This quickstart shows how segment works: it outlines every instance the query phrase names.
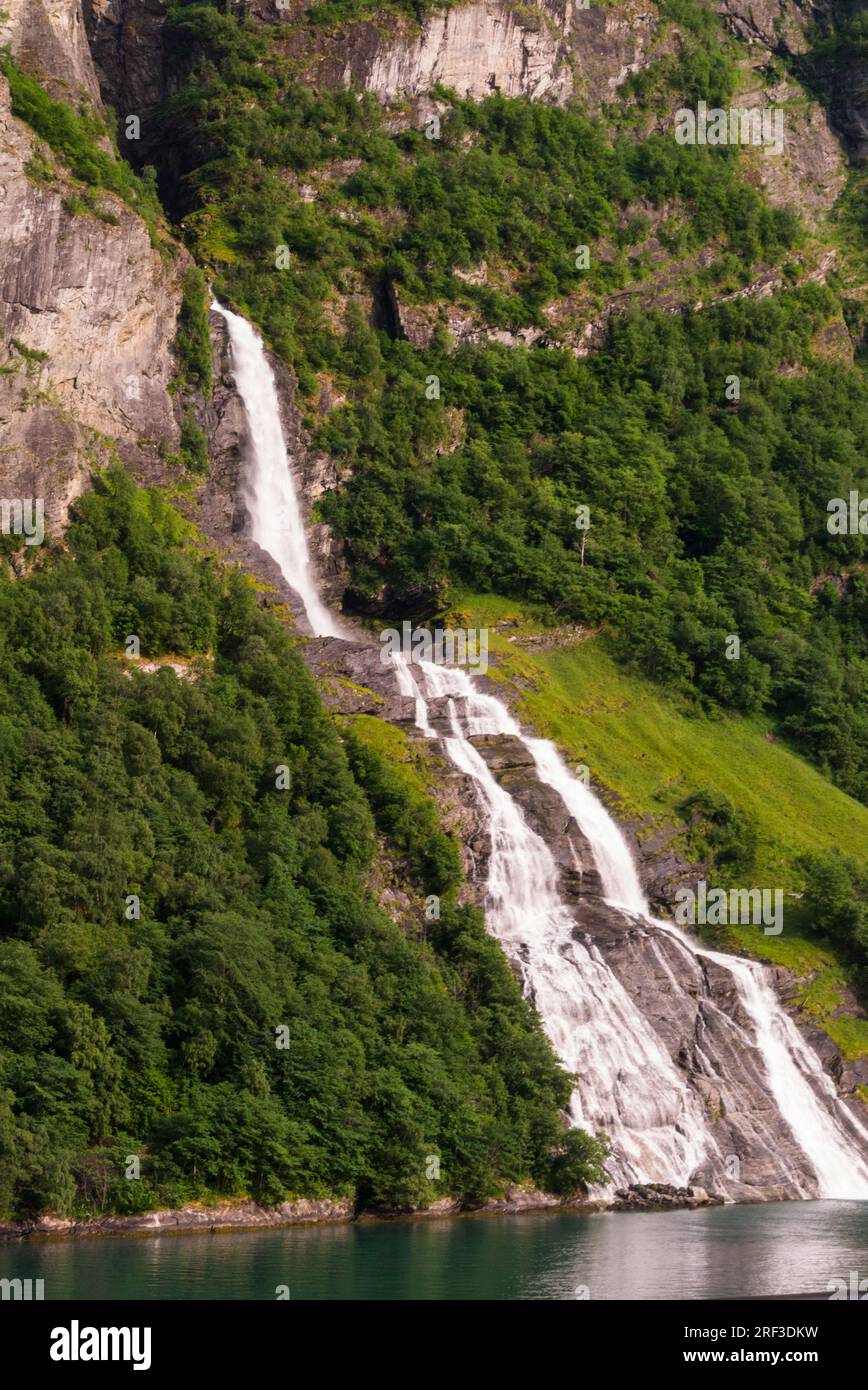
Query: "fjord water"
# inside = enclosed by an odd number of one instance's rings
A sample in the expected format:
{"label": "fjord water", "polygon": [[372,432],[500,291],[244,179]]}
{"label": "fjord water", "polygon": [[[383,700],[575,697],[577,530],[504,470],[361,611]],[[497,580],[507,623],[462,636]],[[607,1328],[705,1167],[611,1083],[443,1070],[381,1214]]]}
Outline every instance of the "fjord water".
{"label": "fjord water", "polygon": [[[577,939],[574,920],[559,895],[557,866],[547,845],[530,827],[516,801],[500,786],[471,740],[474,735],[508,734],[521,740],[532,755],[540,779],[553,787],[589,841],[609,904],[667,932],[695,961],[707,956],[730,972],[754,1034],[743,1043],[760,1049],[770,1098],[801,1147],[816,1178],[810,1189],[793,1170],[782,1173],[795,1197],[868,1199],[868,1135],[842,1105],[818,1058],[783,1010],[760,965],[704,950],[671,924],[652,919],[626,839],[593,792],[570,772],[551,743],[525,737],[501,701],[480,692],[466,672],[424,662],[411,666],[401,657],[394,660],[401,691],[415,700],[417,726],[426,737],[436,737],[428,701],[447,700],[450,730],[443,743],[452,763],[471,778],[488,817],[492,848],[487,887],[487,924],[518,969],[556,1052],[578,1079],[570,1106],[573,1124],[609,1134],[613,1149],[608,1165],[613,1187],[629,1182],[689,1183],[692,1172],[717,1149],[702,1102],[675,1066],[656,1033],[591,943]],[[308,554],[302,512],[289,469],[274,379],[260,338],[245,320],[214,304],[227,323],[237,384],[248,418],[252,450],[246,496],[253,537],[273,556],[304,604],[315,634],[341,635],[339,625],[319,597]]]}
{"label": "fjord water", "polygon": [[[138,1239],[0,1243],[0,1277],[44,1278],[46,1300],[275,1300],[279,1286],[288,1286],[291,1300],[575,1300],[744,1298],[804,1293],[827,1294],[830,1280],[850,1281],[850,1271],[865,1273],[865,1251],[868,1246],[868,1204],[825,1201],[720,1207],[695,1211],[577,1214],[529,1213],[522,1215],[373,1223],[218,1234],[146,1236]],[[797,1321],[811,1323],[810,1312],[804,1307]]]}

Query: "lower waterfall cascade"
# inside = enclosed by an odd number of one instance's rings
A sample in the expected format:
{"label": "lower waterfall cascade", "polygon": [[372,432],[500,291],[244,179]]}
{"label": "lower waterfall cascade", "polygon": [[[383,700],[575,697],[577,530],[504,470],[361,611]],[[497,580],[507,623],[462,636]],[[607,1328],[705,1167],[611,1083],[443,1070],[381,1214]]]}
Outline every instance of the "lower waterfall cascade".
{"label": "lower waterfall cascade", "polygon": [[[709,1087],[732,1084],[732,1059],[746,1056],[763,1086],[765,1104],[736,1119],[769,1170],[776,1171],[779,1196],[868,1199],[868,1132],[838,1095],[830,1076],[777,997],[766,966],[703,947],[672,923],[652,917],[627,840],[598,797],[569,769],[552,743],[525,735],[502,701],[478,688],[473,678],[461,669],[393,657],[399,693],[413,700],[420,735],[439,739],[451,764],[472,782],[487,819],[491,843],[486,890],[486,924],[512,962],[558,1056],[577,1080],[568,1112],[571,1124],[608,1135],[612,1151],[606,1165],[612,1189],[637,1182],[711,1186],[723,1195],[749,1196],[744,1185],[728,1183],[728,1161],[704,1097]],[[712,1025],[693,1040],[692,1076],[678,1063],[651,1020],[643,1013],[559,889],[559,865],[513,795],[500,784],[473,741],[500,735],[519,740],[531,757],[538,781],[557,796],[591,850],[606,910],[635,935],[669,989],[687,994],[675,970],[679,962],[691,979],[689,1008],[713,975],[738,1002],[735,1018],[709,991],[702,1004]],[[245,493],[251,537],[272,556],[302,602],[315,636],[346,636],[318,592],[308,552],[303,517],[289,465],[273,374],[261,339],[248,322],[215,302],[212,307],[227,322],[233,372],[248,422],[250,441]]]}

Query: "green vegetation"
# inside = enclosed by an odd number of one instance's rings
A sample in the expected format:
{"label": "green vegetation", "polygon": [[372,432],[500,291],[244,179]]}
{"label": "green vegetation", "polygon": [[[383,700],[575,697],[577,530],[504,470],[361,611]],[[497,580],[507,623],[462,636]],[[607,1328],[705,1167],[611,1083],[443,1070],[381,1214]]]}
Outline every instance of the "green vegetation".
{"label": "green vegetation", "polygon": [[351,769],[366,794],[378,826],[405,859],[411,877],[425,894],[441,895],[458,886],[462,877],[459,848],[453,838],[440,830],[438,811],[428,791],[432,774],[426,745],[417,740],[409,741],[401,731],[374,718],[360,716],[344,721],[344,735]]}
{"label": "green vegetation", "polygon": [[[607,348],[585,361],[548,349],[529,353],[479,345],[455,351],[441,328],[424,351],[368,327],[359,306],[349,303],[342,333],[329,298],[366,289],[385,307],[395,287],[404,301],[469,303],[491,325],[547,324],[546,305],[575,296],[587,306],[637,273],[648,224],[637,203],[668,210],[654,234],[672,257],[715,246],[709,284],[744,282],[754,264],[784,261],[787,276],[799,275],[788,255],[802,235],[791,213],[771,209],[741,177],[737,149],[679,146],[668,134],[610,136],[580,112],[493,97],[478,104],[451,99],[436,140],[415,129],[391,135],[373,98],[316,92],[295,83],[267,32],[203,3],[172,8],[167,31],[192,71],[162,113],[164,145],[176,170],[175,207],[201,257],[213,261],[217,290],[252,316],[311,393],[326,371],[350,398],[323,425],[317,442],[353,474],[347,486],[323,499],[320,512],[347,540],[354,569],[345,604],[365,614],[383,591],[386,607],[422,618],[443,611],[454,588],[470,584],[548,606],[553,619],[609,625],[625,662],[701,703],[772,716],[778,730],[855,797],[868,799],[868,699],[863,536],[829,536],[827,502],[865,483],[868,392],[861,372],[819,359],[814,336],[841,312],[834,294],[816,285],[769,301],[736,300],[700,315],[637,314],[612,321]],[[667,9],[693,68],[668,71],[667,87],[709,95],[717,61],[730,62],[707,7],[676,0]],[[608,247],[577,272],[574,251],[582,244]],[[574,522],[580,505],[590,508],[591,526],[581,548]],[[484,260],[490,271],[479,284],[461,277]],[[313,177],[318,197],[308,202],[297,185]],[[741,641],[740,660],[726,656],[731,634]],[[738,377],[740,401],[729,399],[726,383]],[[457,448],[448,446],[455,418],[461,425]]]}
{"label": "green vegetation", "polygon": [[11,346],[28,364],[35,365],[43,363],[48,360],[48,353],[44,351],[33,349],[29,347],[16,338],[10,340]]}
{"label": "green vegetation", "polygon": [[668,114],[672,106],[671,95],[676,91],[689,105],[704,100],[710,108],[727,106],[734,94],[738,81],[738,48],[732,40],[722,34],[719,18],[714,8],[695,0],[658,0],[658,8],[663,19],[678,30],[679,39],[675,53],[668,53],[628,76],[619,90],[620,100],[608,109],[607,116],[616,124],[633,124],[651,111]]}
{"label": "green vegetation", "polygon": [[[717,262],[702,273],[706,284],[746,284],[752,264],[780,261],[802,237],[792,213],[767,207],[758,191],[740,179],[738,150],[681,147],[666,133],[638,141],[632,133],[611,143],[604,126],[579,112],[493,96],[478,104],[441,93],[450,103],[435,139],[414,128],[392,135],[375,98],[348,93],[318,93],[294,79],[266,31],[201,3],[171,8],[166,25],[170,42],[193,71],[160,113],[161,142],[173,172],[173,206],[200,258],[214,266],[217,289],[249,312],[311,390],[313,371],[334,365],[337,345],[322,308],[335,289],[346,290],[362,276],[372,290],[396,284],[406,300],[469,302],[490,325],[549,325],[542,309],[552,300],[578,294],[586,299],[626,286],[641,273],[649,218],[636,207],[640,199],[669,212],[656,232],[670,256],[686,255],[711,242],[718,250]],[[485,284],[470,284],[456,272],[467,272],[484,259],[491,269]],[[316,201],[304,200],[297,181],[308,173],[318,180]],[[594,247],[587,271],[576,268],[576,247]],[[361,161],[353,172],[327,173],[334,162]],[[289,267],[275,271],[280,246],[289,254]]]}
{"label": "green vegetation", "polygon": [[[639,813],[683,825],[683,843],[721,872],[796,890],[781,939],[734,927],[727,942],[794,968],[804,982],[800,1003],[853,1058],[868,1048],[868,1025],[846,1016],[844,990],[866,984],[868,886],[856,860],[868,859],[868,682],[868,573],[863,535],[829,535],[827,502],[868,487],[868,391],[862,369],[824,359],[821,334],[842,320],[837,293],[814,283],[765,301],[735,298],[703,313],[634,313],[612,319],[604,349],[583,360],[556,345],[605,301],[667,265],[693,302],[739,288],[772,263],[793,284],[815,253],[792,212],[772,209],[743,177],[737,149],[679,147],[668,133],[640,134],[677,96],[726,104],[738,73],[709,6],[669,0],[660,8],[680,36],[674,51],[625,84],[626,101],[604,118],[493,96],[477,105],[444,92],[440,131],[390,131],[374,98],[314,92],[282,54],[285,26],[261,26],[214,4],[174,2],[164,36],[184,80],[159,115],[162,184],[199,264],[295,371],[310,403],[326,377],[346,401],[317,423],[315,444],[335,458],[343,482],[318,508],[346,543],[351,570],[345,605],[361,615],[441,618],[472,602],[477,626],[526,606],[534,617],[511,634],[543,638],[560,624],[595,634],[558,649],[494,638],[494,679],[517,684],[521,714]],[[289,638],[244,580],[205,558],[172,508],[115,471],[76,506],[65,550],[44,551],[26,581],[0,581],[0,1214],[130,1210],[216,1196],[351,1195],[361,1207],[412,1207],[449,1193],[473,1202],[518,1180],[569,1193],[598,1178],[606,1143],[559,1126],[570,1087],[480,912],[460,904],[461,859],[431,797],[432,753],[375,718],[329,719]],[[140,179],[108,149],[97,118],[54,101],[3,54],[15,110],[74,175],[67,210],[111,218],[97,194],[108,189],[159,229],[154,171]],[[186,273],[177,339],[181,463],[194,476],[207,469],[206,439],[191,406],[212,389],[205,271]],[[547,345],[530,352],[482,343],[456,348],[444,326],[450,304],[491,328],[544,328]],[[414,925],[398,927],[374,902],[378,870],[399,875]],[[395,297],[440,319],[426,348],[406,342],[395,320]],[[133,633],[147,656],[191,658],[190,672],[145,674],[118,654]],[[366,0],[325,0],[302,23],[334,26],[374,12]],[[393,0],[384,10],[419,20],[427,0]],[[40,151],[27,175],[48,185],[57,171]],[[125,1180],[126,1155],[142,1156],[142,1180]],[[43,354],[13,345],[34,374]]]}
{"label": "green vegetation", "polygon": [[708,788],[690,794],[678,809],[691,826],[691,838],[696,856],[704,861],[709,860],[733,879],[749,876],[754,868],[757,850],[757,832],[755,820],[735,806],[729,798]]}
{"label": "green vegetation", "polygon": [[804,863],[807,887],[804,897],[804,908],[816,930],[828,936],[860,967],[864,985],[868,986],[868,872],[846,856],[820,856],[815,854],[806,856]]}
{"label": "green vegetation", "polygon": [[732,804],[738,816],[755,829],[757,840],[754,868],[745,881],[801,892],[806,882],[803,859],[806,854],[836,855],[843,844],[856,861],[868,861],[868,810],[836,788],[771,732],[767,720],[710,710],[702,713],[690,702],[641,675],[626,671],[603,636],[548,650],[524,643],[546,635],[546,625],[533,619],[534,610],[500,597],[461,593],[453,615],[469,626],[489,625],[493,665],[488,674],[515,687],[519,716],[559,745],[569,760],[589,766],[592,781],[616,792],[628,813],[675,825],[684,824],[683,805],[693,796],[710,792]]}
{"label": "green vegetation", "polygon": [[[65,550],[46,553],[26,583],[3,578],[0,593],[0,1213],[130,1211],[224,1194],[275,1202],[291,1195],[352,1194],[362,1206],[423,1204],[446,1192],[477,1200],[511,1180],[580,1183],[596,1174],[600,1150],[587,1139],[581,1163],[566,1163],[558,1113],[571,1088],[478,911],[455,906],[456,856],[425,805],[421,782],[392,775],[358,733],[344,735],[371,799],[354,777],[340,737],[283,628],[258,607],[252,585],[191,549],[186,524],[156,493],[137,491],[119,469],[77,503]],[[373,904],[365,885],[377,846],[374,817],[421,880],[443,892],[441,916],[426,940],[407,937]],[[139,636],[142,656],[206,656],[185,680],[166,667],[149,676],[120,656],[131,633]],[[141,1156],[141,1180],[123,1176],[130,1154]],[[425,1177],[430,1154],[440,1156],[441,1179]],[[282,1026],[290,1029],[290,1047],[275,1046]],[[277,789],[280,768],[288,769],[290,788]]]}
{"label": "green vegetation", "polygon": [[420,22],[427,14],[451,8],[457,0],[320,0],[305,11],[305,19],[312,24],[327,27],[393,14]]}
{"label": "green vegetation", "polygon": [[193,416],[189,412],[182,421],[180,439],[180,461],[190,472],[202,474],[207,471],[209,460],[206,435]]}
{"label": "green vegetation", "polygon": [[[365,612],[385,582],[388,604],[424,616],[448,605],[450,586],[473,585],[544,606],[552,620],[610,625],[621,660],[710,711],[720,706],[773,717],[781,733],[853,795],[868,799],[868,581],[864,570],[865,536],[829,534],[827,501],[868,485],[868,385],[861,370],[815,359],[813,337],[837,310],[831,292],[812,285],[770,301],[738,300],[696,316],[637,315],[613,322],[607,347],[583,362],[559,352],[470,347],[455,351],[437,337],[424,356],[351,320],[342,347],[340,378],[351,399],[320,430],[319,443],[354,473],[346,487],[322,500],[321,512],[349,540],[355,573],[346,601]],[[449,428],[447,407],[460,412],[464,430],[457,448],[443,449]],[[576,508],[591,509],[584,553],[576,526]],[[430,372],[440,381],[440,400],[428,401],[424,385]],[[726,400],[726,381],[739,378],[740,402]],[[729,636],[740,637],[740,659],[727,659]],[[794,361],[808,371],[784,371]]]}
{"label": "green vegetation", "polygon": [[489,625],[493,661],[488,676],[513,686],[521,719],[558,743],[567,760],[590,767],[591,784],[615,792],[623,809],[656,825],[685,826],[675,846],[712,864],[711,881],[725,885],[777,885],[786,891],[783,934],[768,937],[754,926],[731,926],[716,933],[715,944],[787,967],[804,983],[797,1002],[851,1059],[868,1053],[868,1023],[855,1017],[843,991],[868,992],[868,891],[864,873],[854,861],[868,862],[868,810],[848,798],[778,740],[771,739],[766,722],[742,716],[698,713],[692,706],[643,677],[625,672],[603,637],[589,637],[551,650],[535,645],[548,636],[546,626],[526,608],[500,597],[463,593],[452,617],[469,626]]}
{"label": "green vegetation", "polygon": [[[36,80],[19,70],[7,49],[0,52],[0,71],[9,83],[13,114],[26,122],[67,165],[74,176],[84,184],[116,194],[143,219],[148,228],[153,244],[158,245],[162,210],[153,187],[136,175],[128,164],[114,153],[107,153],[98,142],[108,136],[105,126],[92,111],[75,112],[67,103],[51,99]],[[80,193],[75,211],[100,213],[98,207]]]}
{"label": "green vegetation", "polygon": [[178,327],[173,347],[179,362],[181,384],[188,388],[199,388],[206,397],[211,395],[212,379],[212,366],[210,333],[208,320],[209,304],[207,283],[203,272],[196,266],[188,268],[184,278],[182,300],[178,317]]}

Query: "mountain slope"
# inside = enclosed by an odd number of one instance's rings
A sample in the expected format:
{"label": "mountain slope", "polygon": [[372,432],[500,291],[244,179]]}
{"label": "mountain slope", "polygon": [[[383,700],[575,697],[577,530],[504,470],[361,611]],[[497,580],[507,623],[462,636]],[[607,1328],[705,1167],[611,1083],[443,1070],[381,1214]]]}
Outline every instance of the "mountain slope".
{"label": "mountain slope", "polygon": [[[666,905],[676,884],[706,873],[809,890],[778,942],[736,932],[726,942],[786,966],[779,978],[848,1102],[866,1085],[864,1018],[851,990],[864,980],[865,883],[830,877],[830,847],[862,861],[867,741],[864,540],[827,533],[826,500],[864,486],[868,401],[860,358],[858,240],[830,215],[845,182],[845,157],[797,59],[811,47],[802,7],[722,8],[727,27],[754,46],[723,40],[710,5],[508,6],[495,0],[421,12],[354,5],[221,7],[110,0],[85,7],[93,68],[77,3],[25,3],[1,20],[13,57],[3,91],[2,490],[48,498],[48,535],[59,538],[73,497],[117,454],[201,529],[181,529],[156,495],[135,497],[119,474],[75,509],[69,560],[12,543],[4,602],[16,625],[6,703],[8,776],[27,768],[26,814],[4,826],[3,946],[9,978],[3,1202],[7,1213],[90,1212],[247,1193],[269,1203],[301,1193],[401,1209],[448,1197],[475,1203],[518,1181],[576,1193],[596,1174],[600,1151],[579,1131],[565,1144],[559,1116],[571,1089],[482,920],[486,832],[462,782],[412,748],[412,712],[378,668],[377,632],[397,621],[467,616],[466,588],[497,612],[529,604],[543,653],[497,654],[523,717],[589,764],[629,812],[656,815],[639,829],[639,856]],[[308,629],[274,564],[245,536],[244,459],[249,442],[219,324],[208,317],[205,278],[267,335],[292,460],[330,596],[356,618],[359,644],[286,643]],[[675,108],[700,100],[784,105],[790,141],[779,163],[754,150],[683,148],[672,139]],[[689,1071],[681,1034],[732,997],[723,973],[697,984],[695,1022],[665,1005],[665,970],[644,981],[650,938],[596,914],[599,941]],[[758,861],[729,869],[719,847],[745,812],[761,827]],[[653,749],[633,708],[597,714],[612,701],[648,700],[677,744]],[[40,1042],[17,1003],[31,999],[50,1032],[51,1085],[37,1093]],[[526,785],[526,809],[568,858],[538,786]],[[761,1069],[751,1053],[738,1111],[764,1107]],[[557,650],[564,625],[607,632],[593,647]],[[272,767],[292,767],[290,809],[275,813]],[[142,637],[146,669],[122,668],[118,653],[131,631]],[[746,1191],[779,1192],[758,1149]],[[334,731],[297,656],[301,652],[341,719]],[[39,766],[70,765],[58,807]],[[111,106],[134,177],[99,122]],[[143,1186],[120,1180],[126,1150],[143,1158]],[[15,721],[21,695],[39,730],[31,743]],[[255,575],[256,598],[222,566],[226,558]],[[271,1034],[286,1021],[296,1042],[277,1057]],[[445,903],[437,926],[420,919],[431,893]],[[785,779],[788,810],[761,805]],[[582,505],[592,514],[585,546],[574,523]],[[757,767],[752,753],[765,733],[777,739]],[[670,760],[691,766],[676,796]],[[39,875],[39,912],[21,893]],[[142,917],[120,920],[132,893]]]}

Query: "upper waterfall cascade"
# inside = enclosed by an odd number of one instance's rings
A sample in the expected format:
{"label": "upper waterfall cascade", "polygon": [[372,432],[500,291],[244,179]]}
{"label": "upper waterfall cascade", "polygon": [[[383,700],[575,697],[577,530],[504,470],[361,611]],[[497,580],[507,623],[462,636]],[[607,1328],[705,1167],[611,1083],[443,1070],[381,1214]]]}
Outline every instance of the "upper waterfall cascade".
{"label": "upper waterfall cascade", "polygon": [[245,480],[245,496],[252,539],[274,558],[291,588],[299,595],[315,635],[340,636],[343,629],[319,595],[310,560],[302,513],[292,478],[282,426],[275,380],[261,339],[248,321],[214,301],[210,307],[225,320],[229,336],[232,371],[245,410],[250,436],[250,457]]}
{"label": "upper waterfall cascade", "polygon": [[[648,935],[644,946],[658,971],[671,977],[673,991],[683,989],[672,968],[672,960],[683,960],[698,993],[709,970],[723,972],[740,1005],[736,1019],[711,1000],[706,1003],[729,1057],[749,1052],[764,1083],[769,1118],[750,1116],[751,1137],[777,1171],[786,1195],[868,1199],[868,1134],[841,1100],[819,1059],[780,1003],[764,966],[703,948],[676,926],[652,917],[627,840],[600,800],[568,768],[551,742],[526,737],[505,706],[460,669],[394,658],[400,692],[415,701],[416,723],[424,736],[441,738],[451,763],[472,780],[488,821],[491,842],[487,886],[487,924],[517,968],[557,1054],[577,1079],[570,1109],[571,1122],[592,1132],[604,1131],[613,1143],[608,1169],[614,1186],[632,1182],[689,1183],[697,1172],[724,1175],[728,1156],[721,1152],[701,1086],[691,1084],[652,1022],[637,1005],[560,893],[558,865],[543,838],[533,829],[515,798],[499,783],[472,740],[478,736],[507,735],[520,740],[532,757],[538,780],[556,793],[591,848],[606,902],[624,924]],[[247,321],[214,303],[228,325],[234,374],[249,423],[251,450],[245,495],[253,538],[273,557],[303,604],[316,634],[342,636],[341,626],[322,601],[311,569],[301,510],[288,463],[274,378],[261,340]],[[700,1082],[726,1082],[726,1066],[705,1037],[694,1041]],[[434,728],[431,703],[448,710],[448,730],[442,735]],[[778,1151],[781,1133],[802,1161],[798,1165]]]}

